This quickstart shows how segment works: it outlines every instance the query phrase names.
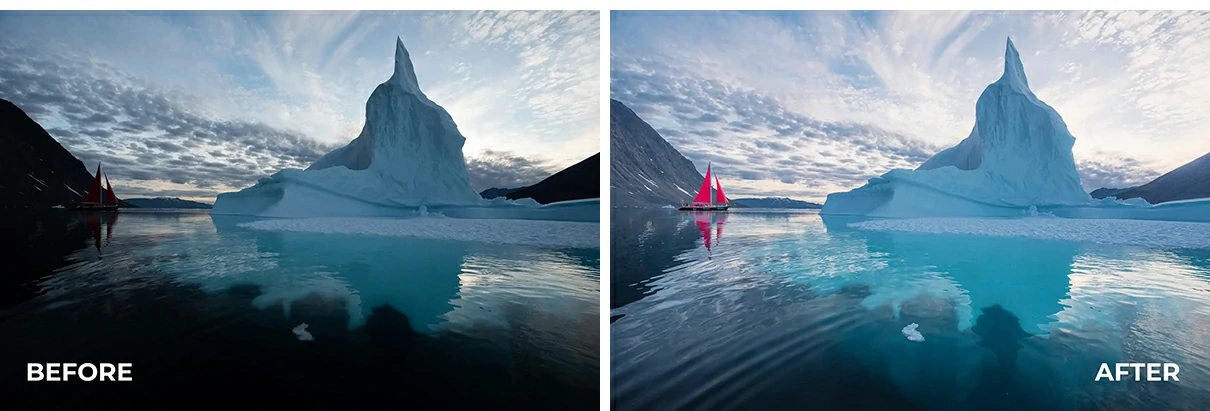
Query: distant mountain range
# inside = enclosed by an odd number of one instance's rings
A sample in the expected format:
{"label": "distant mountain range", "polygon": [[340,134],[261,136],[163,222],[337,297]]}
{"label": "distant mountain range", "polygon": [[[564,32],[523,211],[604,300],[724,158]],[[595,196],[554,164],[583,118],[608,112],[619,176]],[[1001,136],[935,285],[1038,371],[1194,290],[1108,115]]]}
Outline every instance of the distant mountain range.
{"label": "distant mountain range", "polygon": [[540,204],[546,204],[554,202],[596,198],[600,198],[600,152],[553,175],[531,186],[516,188],[490,188],[480,192],[480,196],[486,199],[490,199],[503,196],[510,200],[532,198]]}
{"label": "distant mountain range", "polygon": [[822,204],[786,198],[767,197],[765,198],[739,198],[729,200],[734,204],[738,204],[752,208],[772,208],[795,209],[822,209]]}
{"label": "distant mountain range", "polygon": [[1133,189],[1136,187],[1116,188],[1110,188],[1104,187],[1095,190],[1089,193],[1093,198],[1100,199],[1113,196],[1119,193]]}
{"label": "distant mountain range", "polygon": [[1210,198],[1210,152],[1192,161],[1158,177],[1152,181],[1141,186],[1125,188],[1101,188],[1089,193],[1093,197],[1099,199],[1113,196],[1122,200],[1134,198],[1141,198],[1151,204],[1198,198]]}
{"label": "distant mountain range", "polygon": [[627,106],[616,100],[610,99],[610,173],[611,207],[654,208],[692,201],[700,187],[704,178],[691,161],[686,158]]}
{"label": "distant mountain range", "polygon": [[600,198],[600,152],[590,157],[555,174],[531,186],[518,189],[505,195],[508,199],[513,200],[525,198],[532,198],[543,205],[554,202],[594,198]]}
{"label": "distant mountain range", "polygon": [[[92,184],[94,175],[84,164],[61,145],[42,127],[17,106],[6,100],[0,99],[0,148],[0,177],[0,208],[50,208],[56,206],[69,207],[80,204]],[[123,201],[119,200],[119,206],[130,206]]]}
{"label": "distant mountain range", "polygon": [[503,196],[516,191],[525,187],[511,188],[497,188],[493,187],[484,190],[480,192],[480,196],[486,199],[492,199]]}
{"label": "distant mountain range", "polygon": [[188,200],[184,200],[179,198],[161,197],[155,198],[135,198],[124,200],[137,207],[144,208],[159,208],[182,209],[208,209],[212,208],[212,204]]}

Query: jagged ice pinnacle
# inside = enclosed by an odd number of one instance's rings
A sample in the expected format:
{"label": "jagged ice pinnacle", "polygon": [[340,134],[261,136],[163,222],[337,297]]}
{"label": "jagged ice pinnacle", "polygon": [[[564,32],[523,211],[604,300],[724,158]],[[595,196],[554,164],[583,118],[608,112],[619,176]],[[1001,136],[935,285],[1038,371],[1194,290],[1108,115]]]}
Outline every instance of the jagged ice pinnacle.
{"label": "jagged ice pinnacle", "polygon": [[987,214],[989,208],[1020,210],[1028,207],[1065,206],[1090,204],[1092,200],[1082,187],[1071,151],[1075,141],[1061,117],[1054,109],[1037,98],[1030,89],[1018,51],[1009,38],[1006,44],[1004,71],[1001,77],[985,89],[976,103],[976,121],[970,135],[957,145],[938,153],[915,170],[896,169],[871,180],[864,186],[849,192],[830,194],[823,211],[830,214],[849,214],[894,217],[976,215]]}
{"label": "jagged ice pinnacle", "polygon": [[846,192],[832,193],[828,197],[820,214],[902,218],[931,217],[1000,217],[1050,215],[1059,217],[1210,221],[1210,199],[1152,205],[1138,199],[1122,201],[1113,199],[1093,200],[1081,184],[1072,151],[1075,141],[1060,115],[1031,91],[1019,53],[1012,41],[1007,39],[1003,75],[983,91],[976,103],[975,123],[969,135],[955,146],[941,151],[914,170],[896,169],[871,179],[863,186]]}
{"label": "jagged ice pinnacle", "polygon": [[397,37],[394,70],[389,80],[377,86],[366,103],[366,122],[359,136],[345,146],[326,154],[305,170],[287,169],[261,180],[255,185],[239,192],[220,194],[214,208],[215,213],[272,216],[367,215],[391,215],[401,208],[422,206],[479,205],[485,203],[472,188],[462,150],[465,140],[448,112],[428,98],[420,89],[410,55]]}

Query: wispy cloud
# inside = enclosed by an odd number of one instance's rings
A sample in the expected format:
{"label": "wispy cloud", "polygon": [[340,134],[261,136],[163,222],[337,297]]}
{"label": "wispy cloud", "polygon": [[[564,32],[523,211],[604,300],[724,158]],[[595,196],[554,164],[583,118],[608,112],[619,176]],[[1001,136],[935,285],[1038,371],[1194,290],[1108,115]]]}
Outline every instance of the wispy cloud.
{"label": "wispy cloud", "polygon": [[615,12],[611,17],[611,95],[633,108],[702,169],[709,160],[719,165],[714,171],[735,181],[727,187],[736,195],[786,195],[819,201],[829,192],[848,190],[894,167],[913,168],[937,151],[957,143],[969,133],[974,121],[974,104],[984,87],[998,78],[1003,66],[1004,38],[1011,35],[1020,50],[1033,91],[1061,114],[1078,140],[1074,150],[1087,189],[1138,184],[1210,151],[1210,29],[1210,14],[1175,12],[793,12]]}
{"label": "wispy cloud", "polygon": [[[452,114],[468,141],[464,150],[469,163],[519,167],[490,170],[475,181],[528,181],[538,172],[550,173],[599,151],[599,13],[593,12],[256,12],[234,13],[155,12],[0,13],[0,98],[11,100],[46,127],[51,134],[86,163],[104,160],[119,194],[180,193],[211,202],[216,193],[242,188],[281,168],[304,168],[317,157],[357,136],[364,121],[364,103],[373,89],[392,74],[395,36],[401,37],[411,52],[422,89]],[[512,163],[496,161],[506,152]]]}

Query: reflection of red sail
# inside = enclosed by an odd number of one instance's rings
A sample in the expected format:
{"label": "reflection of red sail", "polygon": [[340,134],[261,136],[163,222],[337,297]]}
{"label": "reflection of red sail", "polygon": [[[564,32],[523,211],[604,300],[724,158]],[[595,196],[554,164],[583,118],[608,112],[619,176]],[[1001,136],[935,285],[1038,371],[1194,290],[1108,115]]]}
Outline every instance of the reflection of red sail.
{"label": "reflection of red sail", "polygon": [[711,247],[710,231],[711,225],[711,213],[703,212],[694,212],[693,214],[695,222],[703,238],[706,247],[709,251]]}
{"label": "reflection of red sail", "polygon": [[[723,228],[726,222],[727,217],[728,213],[721,213],[716,216],[717,220],[716,221],[716,233],[715,238],[716,242],[721,239],[722,231],[723,233]],[[721,188],[720,191],[721,194]]]}
{"label": "reflection of red sail", "polygon": [[85,215],[85,224],[93,238],[94,242],[94,247],[100,251],[102,235],[101,230],[102,218],[101,213],[90,212]]}
{"label": "reflection of red sail", "polygon": [[92,237],[94,247],[99,251],[112,240],[114,227],[118,217],[118,213],[109,213],[97,211],[88,211],[84,217],[84,222]]}
{"label": "reflection of red sail", "polygon": [[105,216],[106,232],[105,238],[107,245],[112,238],[113,229],[119,214],[117,213],[112,213],[112,214]]}

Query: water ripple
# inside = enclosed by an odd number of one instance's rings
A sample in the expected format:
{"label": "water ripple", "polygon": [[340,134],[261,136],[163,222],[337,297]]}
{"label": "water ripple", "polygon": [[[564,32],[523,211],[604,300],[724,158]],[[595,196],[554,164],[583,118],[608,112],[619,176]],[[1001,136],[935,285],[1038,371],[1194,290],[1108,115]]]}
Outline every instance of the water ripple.
{"label": "water ripple", "polygon": [[[1045,408],[1072,409],[1094,407],[1107,401],[1139,407],[1189,408],[1210,399],[1210,388],[1195,381],[1210,381],[1210,255],[1198,248],[1176,248],[1143,240],[1132,243],[925,232],[866,230],[849,227],[850,221],[829,222],[812,213],[736,211],[725,216],[666,213],[614,219],[631,223],[611,228],[615,243],[612,273],[630,281],[612,284],[615,297],[641,290],[641,298],[613,305],[611,333],[612,402],[615,409],[703,409],[804,407],[805,401],[826,408],[1024,409]],[[1185,384],[1162,385],[1093,383],[1101,362],[1177,362]],[[926,341],[910,342],[899,331],[916,322]],[[630,249],[616,240],[640,235],[646,244],[664,244]]]}

